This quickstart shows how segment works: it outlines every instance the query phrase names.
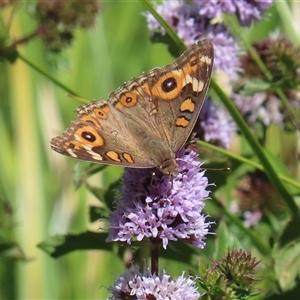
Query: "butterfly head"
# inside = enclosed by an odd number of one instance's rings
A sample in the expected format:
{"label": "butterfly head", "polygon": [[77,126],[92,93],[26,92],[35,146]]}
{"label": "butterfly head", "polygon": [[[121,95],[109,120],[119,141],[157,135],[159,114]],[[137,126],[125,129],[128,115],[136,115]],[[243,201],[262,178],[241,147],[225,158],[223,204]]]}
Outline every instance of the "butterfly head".
{"label": "butterfly head", "polygon": [[174,158],[167,158],[169,159],[165,159],[159,166],[160,171],[165,175],[171,176],[175,176],[178,173],[179,167]]}

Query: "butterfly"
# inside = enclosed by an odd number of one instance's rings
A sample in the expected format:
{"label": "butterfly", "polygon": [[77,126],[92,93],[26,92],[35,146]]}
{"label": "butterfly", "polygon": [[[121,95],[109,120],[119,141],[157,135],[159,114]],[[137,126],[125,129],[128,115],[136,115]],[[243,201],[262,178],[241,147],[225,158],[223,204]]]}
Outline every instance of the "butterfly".
{"label": "butterfly", "polygon": [[110,94],[107,100],[94,101],[76,108],[77,118],[63,134],[51,139],[51,148],[58,153],[75,158],[100,164],[113,165],[135,168],[158,168],[165,175],[175,175],[178,171],[178,166],[175,155],[185,144],[197,120],[209,86],[212,72],[214,56],[213,43],[206,39],[198,42],[190,47],[177,59],[171,64],[145,72],[141,76],[132,79],[122,85]]}

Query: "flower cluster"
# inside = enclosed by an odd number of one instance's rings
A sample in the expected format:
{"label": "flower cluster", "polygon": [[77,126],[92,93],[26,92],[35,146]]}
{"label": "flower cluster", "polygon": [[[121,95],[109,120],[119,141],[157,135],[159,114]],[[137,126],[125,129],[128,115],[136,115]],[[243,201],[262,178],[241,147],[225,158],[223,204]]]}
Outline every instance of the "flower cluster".
{"label": "flower cluster", "polygon": [[134,237],[139,241],[145,238],[149,239],[154,243],[161,243],[166,250],[169,241],[183,240],[191,243],[198,248],[203,248],[205,245],[204,239],[208,232],[210,224],[202,213],[205,204],[204,200],[208,198],[210,192],[206,190],[208,184],[208,180],[204,175],[204,171],[199,172],[199,165],[196,152],[192,151],[185,153],[185,148],[179,152],[180,161],[178,159],[179,169],[178,174],[171,179],[156,170],[142,169],[126,169],[124,175],[124,185],[121,191],[122,195],[118,202],[116,210],[112,213],[110,221],[108,241],[120,241],[130,243]]}
{"label": "flower cluster", "polygon": [[253,22],[261,20],[263,12],[269,8],[272,4],[273,0],[263,0],[265,1],[257,0],[244,1],[236,0],[230,0],[232,1],[224,0],[194,0],[200,7],[199,14],[208,18],[212,19],[217,18],[221,18],[223,14],[233,14],[237,16],[239,23],[243,26],[250,26]]}
{"label": "flower cluster", "polygon": [[249,253],[242,250],[232,250],[220,262],[216,261],[213,261],[213,266],[207,269],[204,275],[199,280],[202,287],[206,290],[206,294],[210,296],[210,299],[246,299],[250,296],[253,283],[258,280],[255,279],[256,268],[259,262]]}
{"label": "flower cluster", "polygon": [[[163,3],[157,6],[157,10],[160,14],[174,29],[182,40],[189,46],[201,39],[208,38],[213,41],[215,48],[215,67],[216,71],[222,71],[229,75],[231,79],[236,79],[239,69],[239,46],[224,24],[220,22],[222,13],[228,13],[237,15],[239,20],[242,25],[249,25],[254,21],[261,19],[263,12],[272,5],[272,1],[226,1],[222,0],[218,1],[199,1],[195,0],[194,3],[179,1],[163,1]],[[165,31],[151,14],[147,14],[148,29],[153,32],[160,32],[165,35]]]}
{"label": "flower cluster", "polygon": [[[294,87],[300,83],[299,73],[300,63],[300,50],[299,46],[294,44],[288,40],[284,37],[282,37],[275,35],[270,38],[268,38],[254,42],[253,47],[262,61],[270,72],[274,78],[274,80],[280,80],[284,78],[288,78],[290,80],[289,87]],[[264,79],[264,75],[257,65],[256,61],[247,53],[241,57],[241,66],[244,71],[243,76],[247,78],[255,77],[259,78]],[[285,81],[283,83],[283,87],[289,83]]]}
{"label": "flower cluster", "polygon": [[163,300],[167,299],[182,300],[182,299],[189,300],[195,300],[199,299],[200,295],[195,285],[195,281],[189,278],[185,278],[182,274],[175,282],[171,277],[163,272],[160,275],[152,274],[149,269],[142,273],[140,272],[138,267],[130,267],[132,268],[123,274],[114,282],[113,286],[108,289],[112,294],[111,300],[116,299],[159,299]]}
{"label": "flower cluster", "polygon": [[[300,81],[299,71],[300,67],[300,48],[283,38],[272,38],[259,41],[253,45],[259,57],[273,76],[272,82],[264,81],[264,75],[250,55],[246,53],[241,59],[241,65],[245,71],[241,76],[240,81],[240,85],[237,91],[233,92],[232,99],[239,110],[250,126],[254,127],[255,124],[260,123],[266,126],[273,124],[285,125],[287,121],[294,122],[291,110],[296,111],[299,109],[300,97],[298,90]],[[282,101],[274,91],[273,85],[274,81],[281,88],[289,102],[290,108],[283,106]],[[247,87],[252,79],[252,85],[257,89]],[[260,92],[256,92],[259,88]]]}
{"label": "flower cluster", "polygon": [[252,95],[246,95],[235,93],[232,94],[231,97],[236,106],[242,115],[246,118],[247,122],[250,126],[254,126],[257,122],[260,122],[266,126],[273,124],[283,124],[283,116],[281,112],[280,113],[281,102],[279,98],[273,94],[268,94],[265,92],[259,92]]}
{"label": "flower cluster", "polygon": [[95,20],[96,15],[99,11],[101,7],[99,1],[55,1],[41,0],[37,2],[36,9],[36,14],[40,23],[39,34],[49,50],[54,51],[59,51],[70,44],[73,38],[73,32],[76,27],[81,27],[85,28],[93,25]]}

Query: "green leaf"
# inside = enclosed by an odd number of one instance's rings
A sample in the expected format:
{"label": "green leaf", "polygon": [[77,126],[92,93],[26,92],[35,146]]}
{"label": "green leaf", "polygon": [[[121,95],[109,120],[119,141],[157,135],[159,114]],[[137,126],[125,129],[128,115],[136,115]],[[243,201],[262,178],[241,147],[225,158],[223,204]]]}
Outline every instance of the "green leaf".
{"label": "green leaf", "polygon": [[111,251],[113,244],[106,242],[107,233],[97,233],[89,231],[79,234],[58,235],[51,237],[39,244],[37,246],[45,252],[54,258],[57,258],[67,254],[73,251],[80,250],[104,250]]}
{"label": "green leaf", "polygon": [[281,236],[280,237],[280,246],[283,247],[291,243],[297,241],[295,240],[300,240],[299,222],[298,219],[292,219],[291,221],[290,219],[283,231]]}
{"label": "green leaf", "polygon": [[[258,235],[256,231],[249,228],[245,227],[243,223],[238,217],[231,213],[215,198],[213,198],[214,202],[218,207],[220,209],[220,213],[228,218],[229,223],[234,224],[239,229],[241,236],[242,234],[246,237],[250,239],[252,243],[263,256],[269,256],[272,251],[271,247],[268,244],[262,237]],[[225,244],[226,243],[226,239],[224,239]]]}
{"label": "green leaf", "polygon": [[104,202],[108,208],[109,210],[113,210],[114,206],[115,206],[115,202],[117,198],[120,194],[119,190],[122,183],[122,181],[121,180],[117,180],[111,184],[110,185],[105,193],[104,198]]}
{"label": "green leaf", "polygon": [[285,182],[286,187],[291,195],[299,195],[300,193],[300,189],[296,186],[287,184],[288,182],[289,181],[284,179],[289,179],[292,181],[296,180],[294,179],[296,178],[292,177],[286,167],[280,159],[273,154],[273,152],[266,148],[263,148],[263,150],[265,154],[268,158],[274,169],[277,173],[281,179],[284,184]]}
{"label": "green leaf", "polygon": [[275,263],[275,270],[280,286],[283,291],[286,291],[296,287],[297,283],[297,279],[300,274],[300,244],[298,239],[298,243],[291,243],[287,246],[281,250],[277,251],[274,257]]}
{"label": "green leaf", "polygon": [[215,259],[222,259],[222,257],[226,255],[229,251],[235,248],[238,249],[243,248],[243,247],[240,240],[235,236],[232,233],[228,228],[228,227],[224,221],[220,221],[218,228],[216,233],[217,237],[215,241],[216,247]]}
{"label": "green leaf", "polygon": [[19,245],[17,243],[3,240],[0,244],[0,254],[3,256],[13,259],[23,261],[27,261],[28,259],[25,255],[23,251]]}
{"label": "green leaf", "polygon": [[77,189],[81,187],[82,185],[86,184],[87,178],[101,171],[108,166],[104,165],[94,164],[89,162],[83,161],[79,161],[79,162],[75,164],[73,171],[74,175],[74,181],[76,188]]}
{"label": "green leaf", "polygon": [[256,78],[252,79],[247,80],[247,81],[243,87],[239,92],[240,94],[247,95],[252,95],[259,92],[263,92],[269,90],[272,86],[270,83],[260,79]]}
{"label": "green leaf", "polygon": [[94,206],[90,206],[89,211],[90,222],[93,222],[98,221],[102,219],[108,219],[110,215],[110,211],[108,209],[101,207]]}

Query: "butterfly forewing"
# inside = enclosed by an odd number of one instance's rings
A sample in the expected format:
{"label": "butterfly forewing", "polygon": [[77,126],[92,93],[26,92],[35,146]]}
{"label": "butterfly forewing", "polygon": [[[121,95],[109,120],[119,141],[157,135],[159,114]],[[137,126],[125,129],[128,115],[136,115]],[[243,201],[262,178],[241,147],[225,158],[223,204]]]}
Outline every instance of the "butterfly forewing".
{"label": "butterfly forewing", "polygon": [[[62,154],[76,158],[104,164],[120,165],[135,168],[158,167],[165,173],[173,173],[178,169],[175,160],[175,153],[183,146],[190,134],[198,117],[208,89],[213,65],[213,44],[208,40],[203,40],[192,46],[179,57],[175,62],[162,68],[156,68],[144,73],[140,77],[132,79],[110,94],[108,101],[93,101],[76,109],[78,119],[72,122],[70,128],[62,135],[51,140],[51,148]],[[169,170],[164,170],[163,162],[170,161]]]}
{"label": "butterfly forewing", "polygon": [[161,69],[156,76],[160,85],[156,85],[157,94],[159,94],[158,98],[157,121],[162,127],[161,132],[165,133],[165,140],[175,152],[182,148],[189,136],[197,120],[209,86],[213,64],[213,44],[208,40],[204,40],[199,42],[191,47],[185,52],[172,64]]}

